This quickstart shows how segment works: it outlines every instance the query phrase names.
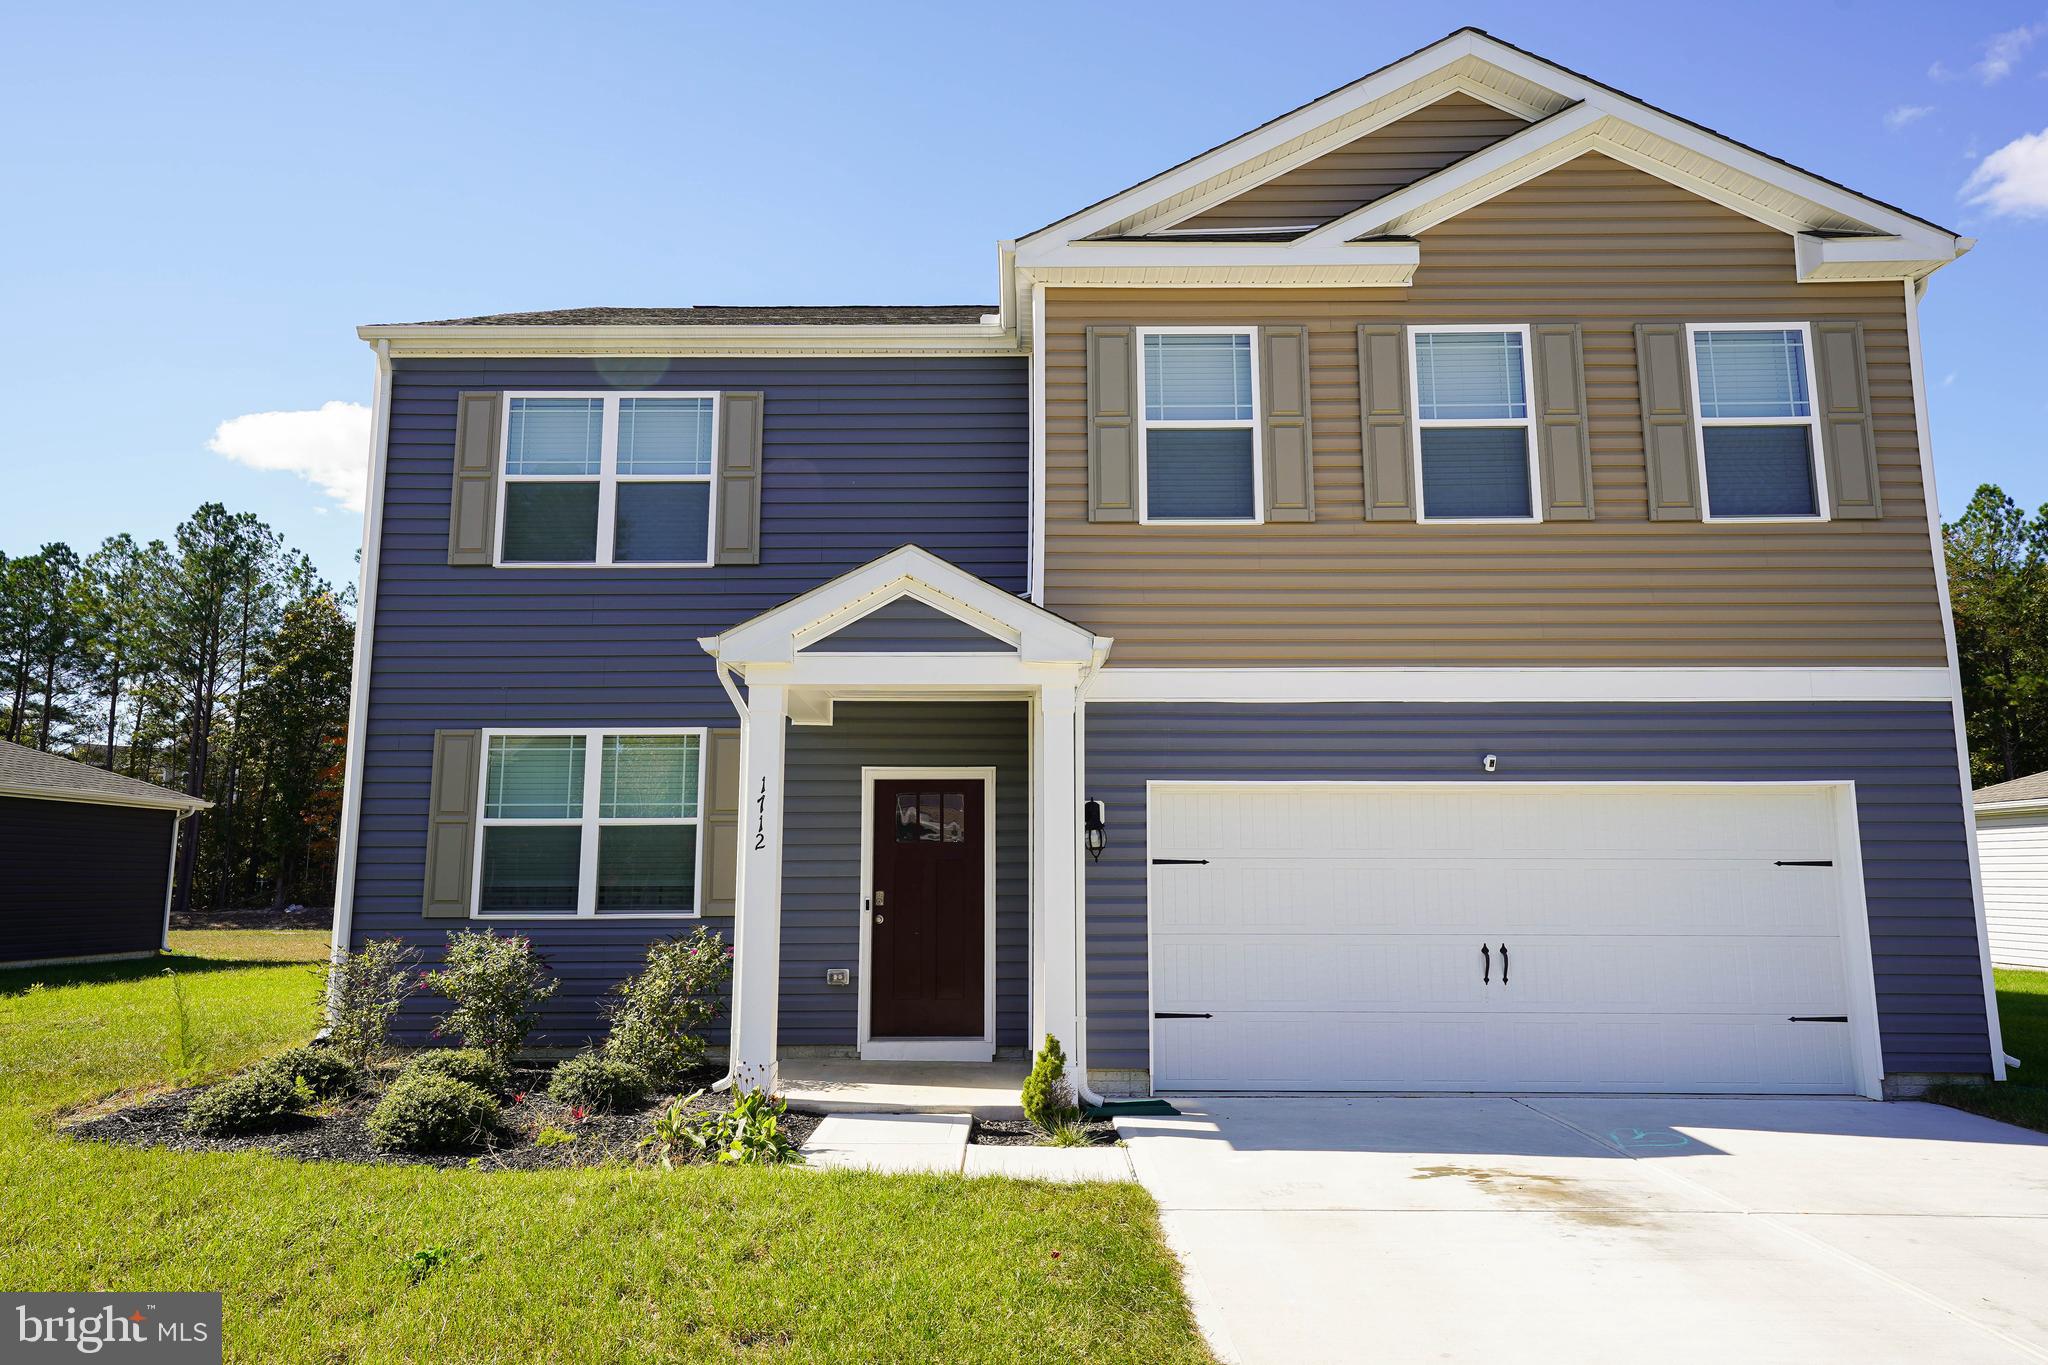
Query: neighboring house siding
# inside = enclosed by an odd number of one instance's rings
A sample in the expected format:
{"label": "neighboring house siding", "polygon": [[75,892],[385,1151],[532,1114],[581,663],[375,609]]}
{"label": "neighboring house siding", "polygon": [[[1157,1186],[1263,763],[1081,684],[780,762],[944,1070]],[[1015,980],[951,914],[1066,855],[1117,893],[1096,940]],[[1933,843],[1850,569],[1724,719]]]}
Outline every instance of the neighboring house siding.
{"label": "neighboring house siding", "polygon": [[45,959],[154,952],[162,945],[173,817],[170,811],[29,798],[0,797],[0,960],[0,964]]}
{"label": "neighboring house siding", "polygon": [[[786,751],[780,1041],[786,1045],[853,1046],[857,1040],[861,852],[862,766],[995,768],[997,1044],[1023,1046],[1027,1024],[1029,801],[1028,720],[1024,702],[1003,702],[837,703],[831,727],[791,726]],[[854,983],[845,987],[827,986],[824,973],[831,967],[851,968]]]}
{"label": "neighboring house siding", "polygon": [[2016,812],[1977,811],[1977,838],[1985,897],[1989,946],[1992,959],[1998,965],[2048,969],[2048,810]]}
{"label": "neighboring house siding", "polygon": [[1322,156],[1264,182],[1227,201],[1173,225],[1177,230],[1275,228],[1327,222],[1428,176],[1527,126],[1526,121],[1463,93],[1455,93]]}
{"label": "neighboring house siding", "polygon": [[805,652],[826,654],[843,653],[945,652],[952,653],[1014,652],[1013,646],[913,598],[900,598],[803,647]]}
{"label": "neighboring house siding", "polygon": [[1148,1069],[1146,782],[1153,780],[1485,781],[1478,759],[1491,751],[1516,781],[1855,781],[1885,1069],[1888,1073],[1984,1073],[1990,1070],[1982,978],[1951,713],[1945,704],[1416,704],[1092,704],[1087,709],[1086,796],[1109,804],[1109,848],[1087,871],[1087,1037],[1091,1069]]}
{"label": "neighboring house siding", "polygon": [[[1025,587],[1028,500],[1026,364],[1017,358],[822,359],[558,359],[401,361],[396,365],[367,732],[363,752],[363,804],[353,938],[402,937],[435,950],[458,922],[422,918],[421,890],[433,730],[496,726],[733,726],[738,723],[709,659],[695,643],[906,543],[916,543],[1011,592]],[[760,566],[670,570],[454,568],[446,563],[456,397],[463,390],[603,388],[753,389],[765,393]],[[647,941],[693,929],[694,921],[559,924],[525,921],[496,926],[529,932],[565,985],[546,1009],[542,1043],[576,1043],[597,1026],[604,991],[638,964]],[[425,1031],[437,1002],[417,998],[402,1020],[412,1037]]]}
{"label": "neighboring house siding", "polygon": [[[1919,465],[1903,292],[1898,282],[1795,284],[1792,238],[1605,157],[1589,154],[1421,234],[1422,262],[1409,289],[1051,290],[1044,339],[1047,398],[1046,606],[1116,640],[1115,666],[1600,665],[1946,665],[1942,618]],[[1649,521],[1633,327],[1638,321],[1862,320],[1883,502],[1882,519],[1805,525]],[[1364,521],[1357,334],[1359,323],[1532,322],[1582,322],[1596,520],[1529,525],[1459,525]],[[1305,324],[1309,327],[1315,522],[1246,527],[1183,527],[1088,521],[1084,329],[1091,324]]]}

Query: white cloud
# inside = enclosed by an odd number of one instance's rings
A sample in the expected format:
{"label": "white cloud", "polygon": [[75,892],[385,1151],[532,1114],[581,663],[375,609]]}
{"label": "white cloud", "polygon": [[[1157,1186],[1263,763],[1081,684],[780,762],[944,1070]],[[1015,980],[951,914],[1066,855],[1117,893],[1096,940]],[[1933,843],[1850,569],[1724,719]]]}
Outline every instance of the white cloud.
{"label": "white cloud", "polygon": [[371,414],[366,406],[354,402],[329,401],[316,410],[260,412],[239,416],[220,423],[207,445],[211,451],[258,470],[290,472],[312,483],[349,510],[360,512],[364,507]]}
{"label": "white cloud", "polygon": [[1894,131],[1902,129],[1926,117],[1935,111],[1935,107],[1930,105],[1901,105],[1894,108],[1884,116],[1884,122],[1887,128]]}
{"label": "white cloud", "polygon": [[1992,85],[2008,76],[2019,59],[2044,33],[2048,33],[2048,24],[2034,24],[2013,29],[1996,35],[1986,43],[1983,57],[1971,69],[1983,84]]}
{"label": "white cloud", "polygon": [[2024,135],[1995,150],[1981,161],[1961,191],[1971,204],[1984,206],[1995,214],[2025,217],[2048,216],[2048,128],[2040,132]]}

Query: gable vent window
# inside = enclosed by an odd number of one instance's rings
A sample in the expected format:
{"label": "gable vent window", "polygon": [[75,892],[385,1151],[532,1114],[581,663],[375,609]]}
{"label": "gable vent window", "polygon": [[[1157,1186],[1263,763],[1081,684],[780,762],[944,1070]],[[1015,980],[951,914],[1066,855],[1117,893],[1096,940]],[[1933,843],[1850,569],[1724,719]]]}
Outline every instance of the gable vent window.
{"label": "gable vent window", "polygon": [[1819,519],[1825,490],[1816,457],[1818,436],[1811,357],[1806,326],[1769,325],[1690,326],[1706,515],[1709,520]]}
{"label": "gable vent window", "polygon": [[711,562],[710,532],[716,400],[712,394],[661,394],[639,395],[509,394],[507,400],[498,562],[502,564],[702,566]]}
{"label": "gable vent window", "polygon": [[1253,525],[1261,520],[1262,485],[1258,446],[1257,384],[1254,330],[1161,329],[1140,329],[1143,400],[1141,432],[1141,521]]}
{"label": "gable vent window", "polygon": [[1538,520],[1531,442],[1527,327],[1411,327],[1420,517],[1424,521],[1529,521]]}

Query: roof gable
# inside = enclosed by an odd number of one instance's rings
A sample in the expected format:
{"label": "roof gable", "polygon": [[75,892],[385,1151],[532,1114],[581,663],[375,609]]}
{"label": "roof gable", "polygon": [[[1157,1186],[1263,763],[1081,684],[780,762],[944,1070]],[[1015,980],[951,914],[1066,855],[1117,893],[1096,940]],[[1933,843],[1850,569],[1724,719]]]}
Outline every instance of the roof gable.
{"label": "roof gable", "polygon": [[[1475,30],[1466,29],[1106,200],[1015,242],[1017,267],[1040,283],[1407,285],[1420,258],[1412,235],[1589,151],[1600,151],[1796,237],[1798,279],[1918,278],[1952,259],[1971,245],[1945,229],[1784,162]],[[1300,234],[1274,241],[1274,235],[1176,232],[1236,200],[1258,206],[1305,169],[1456,95],[1531,122]]]}
{"label": "roof gable", "polygon": [[1430,104],[1299,165],[1238,191],[1233,185],[1229,196],[1154,231],[1176,235],[1210,232],[1281,231],[1303,232],[1346,215],[1459,161],[1528,125],[1528,120],[1456,89]]}
{"label": "roof gable", "polygon": [[801,653],[955,653],[1014,652],[1016,643],[992,633],[981,625],[958,617],[907,593],[819,635],[811,636],[798,646]]}

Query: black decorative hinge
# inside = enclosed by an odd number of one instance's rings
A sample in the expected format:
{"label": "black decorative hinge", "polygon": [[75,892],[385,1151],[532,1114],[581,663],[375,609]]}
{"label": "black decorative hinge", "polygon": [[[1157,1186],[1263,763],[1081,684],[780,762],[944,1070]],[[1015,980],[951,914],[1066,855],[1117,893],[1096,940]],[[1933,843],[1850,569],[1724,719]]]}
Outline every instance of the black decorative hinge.
{"label": "black decorative hinge", "polygon": [[1774,865],[1780,867],[1830,867],[1834,866],[1833,860],[1777,860]]}
{"label": "black decorative hinge", "polygon": [[1209,1019],[1214,1017],[1209,1013],[1169,1012],[1155,1012],[1153,1016],[1156,1019]]}
{"label": "black decorative hinge", "polygon": [[1152,865],[1207,865],[1210,860],[1203,858],[1162,858],[1156,857],[1151,859]]}

